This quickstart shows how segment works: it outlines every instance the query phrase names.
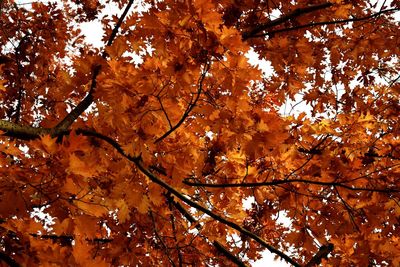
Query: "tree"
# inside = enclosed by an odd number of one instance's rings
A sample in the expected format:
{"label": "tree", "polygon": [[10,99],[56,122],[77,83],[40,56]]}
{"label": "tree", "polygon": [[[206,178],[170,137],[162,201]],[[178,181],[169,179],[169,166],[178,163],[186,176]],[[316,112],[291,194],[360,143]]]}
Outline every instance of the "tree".
{"label": "tree", "polygon": [[[0,262],[10,266],[65,265],[71,266],[200,265],[209,266],[248,265],[266,249],[295,266],[375,266],[400,266],[400,176],[399,81],[400,28],[393,16],[400,10],[400,3],[337,0],[313,1],[207,0],[145,1],[148,11],[134,12],[134,0],[115,1],[73,0],[19,4],[10,0],[2,0],[1,4],[0,63],[1,115],[0,212]],[[77,24],[100,19],[104,32],[104,46],[99,49],[85,42]],[[249,65],[246,55],[251,50],[270,62],[274,73],[265,77],[257,67]],[[286,115],[278,110],[289,100],[299,100],[313,110],[309,113]],[[121,9],[120,15],[111,17],[101,15],[113,4]],[[279,223],[278,216],[285,216],[290,222],[289,228]],[[39,209],[50,219],[41,219],[33,214]],[[251,208],[244,208],[243,201],[251,202]]]}

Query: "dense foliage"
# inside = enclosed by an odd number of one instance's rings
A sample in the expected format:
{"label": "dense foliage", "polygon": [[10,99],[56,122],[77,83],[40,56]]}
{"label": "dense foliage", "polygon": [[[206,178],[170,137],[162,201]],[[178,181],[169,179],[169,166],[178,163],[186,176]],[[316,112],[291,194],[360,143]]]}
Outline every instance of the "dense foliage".
{"label": "dense foliage", "polygon": [[[351,266],[400,266],[400,137],[399,118],[400,26],[394,17],[400,9],[399,1],[297,0],[292,1],[264,0],[185,0],[141,1],[147,8],[140,13],[134,0],[111,1],[77,0],[19,3],[9,0],[1,0],[0,5],[0,130],[0,263],[12,266],[133,266],[137,265],[208,266],[248,265],[266,249],[295,266]],[[103,43],[99,49],[87,42],[79,29],[80,24],[98,20],[104,32]],[[269,76],[248,63],[248,52],[269,62],[273,71]],[[282,113],[282,105],[297,101],[308,112]],[[119,16],[105,16],[111,10]],[[290,224],[282,224],[283,216]]]}

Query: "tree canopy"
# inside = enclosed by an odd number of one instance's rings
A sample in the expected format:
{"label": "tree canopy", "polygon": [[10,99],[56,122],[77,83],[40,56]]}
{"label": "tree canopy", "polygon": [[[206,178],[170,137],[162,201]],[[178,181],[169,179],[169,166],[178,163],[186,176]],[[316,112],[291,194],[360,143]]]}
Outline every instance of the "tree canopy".
{"label": "tree canopy", "polygon": [[[400,11],[400,1],[296,0],[291,1],[267,0],[167,0],[163,1],[105,0],[72,0],[20,3],[9,0],[1,0],[0,5],[0,235],[0,262],[6,266],[128,266],[145,265],[180,266],[249,266],[265,249],[294,266],[400,266],[400,136],[399,119],[400,27],[394,16]],[[87,42],[78,25],[97,20],[104,33],[100,48]],[[268,75],[247,60],[250,52],[270,63],[272,74]],[[291,101],[303,106],[305,112],[283,113],[281,107]],[[103,13],[111,10],[121,10],[112,16]],[[139,4],[147,6],[143,12],[136,11]],[[280,222],[284,216],[290,225]]]}

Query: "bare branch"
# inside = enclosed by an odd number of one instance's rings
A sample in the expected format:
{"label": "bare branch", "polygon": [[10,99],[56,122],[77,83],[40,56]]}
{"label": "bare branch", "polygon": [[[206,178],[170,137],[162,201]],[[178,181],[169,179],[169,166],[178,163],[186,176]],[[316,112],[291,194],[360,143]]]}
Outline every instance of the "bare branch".
{"label": "bare branch", "polygon": [[[134,0],[129,0],[129,1],[123,12],[119,18],[119,19],[112,32],[106,44],[106,46],[111,46],[111,45],[115,38],[122,24],[122,23],[134,2]],[[103,59],[104,58],[107,56],[105,50],[102,55]]]}
{"label": "bare branch", "polygon": [[161,109],[163,112],[167,120],[170,127],[171,130],[173,127],[170,119],[169,118],[169,117],[162,103],[162,99],[161,101],[160,97],[157,97],[158,100],[160,104]]}
{"label": "bare branch", "polygon": [[152,212],[150,211],[149,210],[149,214],[151,218],[153,226],[154,232],[154,233],[156,237],[159,241],[164,249],[164,253],[167,257],[169,261],[173,267],[177,267],[176,266],[173,260],[170,255],[168,250],[169,250],[162,238],[158,232],[157,227],[155,221],[155,219]]}
{"label": "bare branch", "polygon": [[344,206],[353,224],[354,229],[360,232],[360,230],[356,222],[353,214],[353,210],[351,206],[346,202],[340,194],[336,187],[334,188],[337,195],[337,196],[340,200]]}
{"label": "bare branch", "polygon": [[169,200],[168,198],[167,198],[169,209],[171,212],[170,217],[172,229],[174,239],[175,243],[175,247],[177,251],[178,257],[178,261],[179,267],[182,267],[183,265],[183,259],[181,251],[178,245],[179,243],[178,239],[177,238],[177,233],[175,223],[175,218],[172,212],[172,204]]}

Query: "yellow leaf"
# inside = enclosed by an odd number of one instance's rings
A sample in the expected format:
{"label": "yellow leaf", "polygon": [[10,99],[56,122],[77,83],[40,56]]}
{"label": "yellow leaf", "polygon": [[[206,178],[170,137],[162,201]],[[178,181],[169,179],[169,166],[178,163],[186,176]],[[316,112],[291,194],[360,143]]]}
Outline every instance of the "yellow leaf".
{"label": "yellow leaf", "polygon": [[143,214],[147,213],[150,205],[149,204],[149,200],[147,196],[144,196],[141,201],[137,207],[137,209],[139,212],[139,213]]}
{"label": "yellow leaf", "polygon": [[123,199],[120,199],[115,202],[115,205],[118,209],[118,220],[122,223],[123,223],[130,218],[130,212],[129,208],[127,204]]}
{"label": "yellow leaf", "polygon": [[4,85],[7,81],[5,80],[0,80],[0,91],[6,92],[5,91],[7,90]]}
{"label": "yellow leaf", "polygon": [[346,5],[341,5],[335,12],[335,16],[338,16],[340,18],[347,18],[349,15],[351,7],[352,9],[352,4],[348,4]]}
{"label": "yellow leaf", "polygon": [[269,128],[267,124],[262,120],[257,124],[257,130],[261,132],[265,132],[269,130]]}
{"label": "yellow leaf", "polygon": [[57,138],[51,138],[51,136],[50,135],[46,135],[41,137],[41,140],[45,150],[49,153],[53,153],[57,150],[57,146],[56,142]]}
{"label": "yellow leaf", "polygon": [[358,120],[358,122],[364,122],[373,121],[375,119],[373,115],[371,115],[368,111],[367,114],[363,115],[360,116]]}
{"label": "yellow leaf", "polygon": [[180,20],[178,24],[182,27],[185,26],[191,17],[191,15],[188,15],[185,17],[181,20]]}
{"label": "yellow leaf", "polygon": [[149,197],[151,201],[154,205],[159,206],[165,201],[165,199],[159,186],[153,183],[152,182],[149,186]]}
{"label": "yellow leaf", "polygon": [[73,173],[85,177],[91,177],[95,175],[96,175],[97,171],[93,163],[92,166],[88,165],[86,162],[82,161],[79,157],[74,154],[71,154],[70,157],[69,162],[69,166],[68,170]]}
{"label": "yellow leaf", "polygon": [[81,200],[77,200],[73,202],[77,207],[85,212],[85,213],[95,217],[100,217],[109,211],[103,206],[96,203],[88,203]]}
{"label": "yellow leaf", "polygon": [[220,116],[220,110],[215,110],[210,114],[209,118],[210,120],[214,120],[219,118]]}

